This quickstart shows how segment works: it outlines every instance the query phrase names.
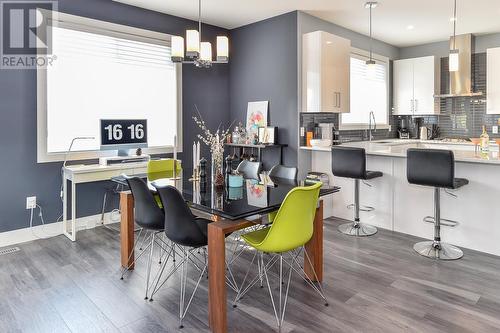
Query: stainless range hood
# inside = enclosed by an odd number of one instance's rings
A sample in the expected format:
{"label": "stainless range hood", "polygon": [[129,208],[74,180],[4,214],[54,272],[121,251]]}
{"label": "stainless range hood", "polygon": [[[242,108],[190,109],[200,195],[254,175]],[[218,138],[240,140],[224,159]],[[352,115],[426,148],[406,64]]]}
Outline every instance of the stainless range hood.
{"label": "stainless range hood", "polygon": [[[454,72],[449,72],[450,76],[450,81],[449,94],[442,94],[436,95],[433,97],[439,98],[462,97],[482,96],[483,92],[474,92],[472,85],[472,56],[474,52],[474,36],[471,34],[465,34],[461,35],[457,35],[455,41],[455,48],[459,50],[459,70]],[[453,36],[450,39],[450,50],[453,49]]]}

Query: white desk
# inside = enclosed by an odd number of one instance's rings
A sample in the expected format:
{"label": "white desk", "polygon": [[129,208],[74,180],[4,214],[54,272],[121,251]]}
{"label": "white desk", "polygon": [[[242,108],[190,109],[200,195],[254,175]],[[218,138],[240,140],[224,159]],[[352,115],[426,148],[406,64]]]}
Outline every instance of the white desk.
{"label": "white desk", "polygon": [[[76,185],[81,183],[96,182],[105,180],[109,180],[114,177],[124,173],[128,175],[143,174],[147,172],[147,162],[139,162],[137,163],[125,163],[117,165],[107,166],[102,166],[97,164],[93,165],[71,165],[63,168],[63,234],[73,241],[76,241]],[[71,181],[71,226],[68,230],[67,207],[67,180]]]}

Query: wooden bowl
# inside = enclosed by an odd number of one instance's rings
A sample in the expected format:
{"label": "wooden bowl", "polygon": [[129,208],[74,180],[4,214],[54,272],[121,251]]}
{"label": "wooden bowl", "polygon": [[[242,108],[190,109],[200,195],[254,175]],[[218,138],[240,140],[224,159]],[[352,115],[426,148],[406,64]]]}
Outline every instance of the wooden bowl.
{"label": "wooden bowl", "polygon": [[480,143],[480,138],[470,138],[471,142],[475,145],[479,145]]}

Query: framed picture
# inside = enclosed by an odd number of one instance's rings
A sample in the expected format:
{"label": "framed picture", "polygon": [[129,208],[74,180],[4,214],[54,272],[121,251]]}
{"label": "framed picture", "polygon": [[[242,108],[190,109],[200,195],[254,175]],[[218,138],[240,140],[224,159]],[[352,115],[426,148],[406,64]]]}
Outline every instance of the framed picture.
{"label": "framed picture", "polygon": [[246,128],[248,137],[258,136],[260,127],[267,127],[268,119],[268,107],[269,101],[257,101],[255,102],[249,102],[247,108]]}
{"label": "framed picture", "polygon": [[277,127],[262,127],[260,128],[259,129],[259,143],[264,144],[275,144],[277,140]]}

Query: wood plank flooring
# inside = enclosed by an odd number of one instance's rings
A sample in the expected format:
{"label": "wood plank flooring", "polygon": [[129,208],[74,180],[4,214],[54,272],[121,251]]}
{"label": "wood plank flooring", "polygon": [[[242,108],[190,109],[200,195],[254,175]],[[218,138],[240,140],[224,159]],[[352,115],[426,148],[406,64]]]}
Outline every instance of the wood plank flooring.
{"label": "wood plank flooring", "polygon": [[[297,276],[293,276],[283,333],[319,332],[500,332],[500,258],[468,250],[462,260],[450,262],[437,262],[418,256],[411,248],[418,238],[382,230],[368,238],[354,238],[340,234],[335,227],[343,221],[325,220],[324,273],[324,288],[331,306],[325,307],[318,296]],[[72,243],[62,236],[21,244],[21,251],[0,257],[0,332],[182,332],[186,333],[209,332],[207,321],[207,280],[203,280],[184,323],[184,329],[178,329],[179,276],[175,275],[155,297],[154,302],[144,301],[145,260],[139,260],[135,271],[127,275],[123,281],[119,279],[120,253],[118,232],[103,227],[79,232],[77,243]],[[276,323],[266,289],[256,287],[245,296],[237,308],[228,307],[228,321],[230,332],[254,333],[276,331]],[[235,263],[234,270],[239,283],[250,262],[252,253],[247,252]],[[230,291],[227,296],[231,299],[236,295]],[[196,279],[194,270],[189,280]],[[273,280],[277,281],[274,269]]]}

